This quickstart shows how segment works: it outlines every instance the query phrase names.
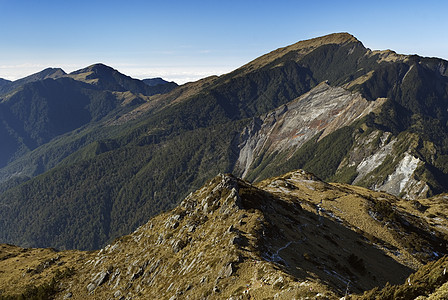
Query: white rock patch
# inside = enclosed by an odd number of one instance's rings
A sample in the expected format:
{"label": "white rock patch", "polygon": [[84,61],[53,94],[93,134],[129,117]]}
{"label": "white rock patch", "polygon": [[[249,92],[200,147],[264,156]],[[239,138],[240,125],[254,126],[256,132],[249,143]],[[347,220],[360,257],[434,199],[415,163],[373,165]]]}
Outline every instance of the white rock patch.
{"label": "white rock patch", "polygon": [[[381,147],[378,152],[376,152],[370,156],[364,158],[361,162],[357,167],[358,175],[352,183],[355,184],[364,178],[367,174],[371,172],[381,165],[386,157],[388,155],[392,153],[393,147],[397,140],[392,140],[391,142]],[[383,138],[382,141],[383,143]]]}
{"label": "white rock patch", "polygon": [[416,180],[411,180],[412,176],[415,171],[423,162],[419,159],[413,156],[408,153],[407,152],[402,160],[401,160],[396,169],[395,172],[388,176],[388,177],[383,185],[376,189],[384,190],[390,193],[397,195],[399,194],[407,188],[409,188],[408,184],[413,182]]}

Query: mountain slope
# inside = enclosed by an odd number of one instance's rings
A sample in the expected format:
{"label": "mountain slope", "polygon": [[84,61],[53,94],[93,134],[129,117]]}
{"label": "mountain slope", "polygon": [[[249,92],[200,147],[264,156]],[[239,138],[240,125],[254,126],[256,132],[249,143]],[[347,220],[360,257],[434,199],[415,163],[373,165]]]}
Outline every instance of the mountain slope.
{"label": "mountain slope", "polygon": [[135,94],[149,95],[154,94],[153,90],[150,87],[140,80],[134,79],[121,73],[114,69],[103,64],[95,64],[86,68],[75,71],[69,74],[68,76],[77,80],[88,83],[100,90],[108,90],[122,92],[129,91]]}
{"label": "mountain slope", "polygon": [[445,257],[437,261],[430,263],[419,270],[407,278],[403,284],[399,285],[387,285],[382,289],[377,288],[371,291],[366,292],[361,296],[353,298],[355,299],[436,299],[446,299],[448,296],[448,286],[447,282],[448,276],[447,270],[448,264],[448,257]]}
{"label": "mountain slope", "polygon": [[166,90],[166,92],[168,92],[179,85],[173,81],[167,81],[159,77],[155,77],[157,78],[151,78],[143,79],[142,81],[146,84],[152,87],[156,87],[157,86]]}
{"label": "mountain slope", "polygon": [[[245,128],[240,137],[240,149],[239,170],[249,179],[262,178],[287,171],[291,168],[305,168],[327,179],[359,184],[367,187],[386,191],[409,198],[430,196],[447,190],[446,162],[448,129],[447,124],[448,91],[447,62],[443,60],[400,55],[390,52],[369,51],[348,34],[338,34],[299,43],[270,53],[241,68],[239,72],[243,73],[267,63],[276,66],[294,61],[308,69],[317,82],[328,81],[331,86],[338,86],[371,102],[377,108],[360,121],[363,114],[347,115],[340,125],[327,128],[326,119],[330,118],[343,119],[343,110],[332,110],[322,104],[306,110],[307,114],[323,114],[325,121],[318,118],[314,121],[308,117],[299,115],[304,112],[298,99],[277,110],[272,116],[263,116]],[[345,148],[337,149],[337,153],[319,152],[318,148],[329,149],[324,144],[329,141],[336,144],[345,144]],[[365,164],[377,157],[384,158],[390,155],[388,162],[374,161],[375,168],[366,171]],[[300,141],[299,146],[313,139],[306,147],[298,147],[297,152],[282,145],[294,145],[295,140]],[[338,100],[337,95],[321,93],[322,97],[315,100],[327,98],[329,102]],[[288,129],[284,123],[289,117],[299,127],[295,135],[293,122]],[[390,140],[391,151],[385,154],[382,149]],[[329,156],[333,164],[329,171],[324,162]],[[362,147],[371,142],[370,153],[366,153]],[[354,125],[345,129],[346,134],[334,130],[349,125]],[[264,142],[266,131],[271,135],[269,143]],[[363,101],[357,100],[350,105],[362,105]],[[341,45],[333,42],[337,38],[341,39]],[[283,108],[291,111],[282,116]],[[379,143],[381,136],[389,138]],[[259,160],[247,159],[247,154]],[[401,147],[391,147],[395,143]],[[315,95],[311,92],[309,99]],[[371,134],[367,140],[366,133]],[[281,126],[283,131],[277,132]]]}
{"label": "mountain slope", "polygon": [[[48,69],[20,80],[12,82],[16,88],[15,91],[3,97],[0,104],[0,110],[2,125],[2,136],[7,142],[1,152],[0,161],[0,166],[4,166],[12,161],[61,135],[81,128],[86,125],[91,125],[107,117],[113,117],[147,101],[151,95],[170,91],[175,85],[150,87],[139,80],[128,77],[105,65],[97,64],[67,75],[60,69]],[[15,169],[14,174],[21,171]],[[27,173],[29,176],[38,174]]]}
{"label": "mountain slope", "polygon": [[[178,87],[163,95],[143,96],[140,92],[150,87],[142,82],[133,80],[104,65],[94,65],[56,80],[70,80],[89,87],[89,93],[111,95],[117,107],[95,122],[56,137],[31,152],[27,149],[0,171],[5,182],[0,196],[2,225],[0,240],[27,246],[55,246],[62,248],[97,249],[119,236],[130,232],[150,217],[173,206],[217,172],[232,172],[249,180],[258,181],[299,168],[311,171],[325,180],[356,184],[378,190],[383,190],[408,199],[425,198],[448,190],[447,107],[447,61],[400,55],[390,51],[372,51],[351,35],[340,33],[297,43],[265,55],[228,74],[211,77]],[[23,142],[9,128],[4,135],[14,143],[10,148],[20,148]]]}
{"label": "mountain slope", "polygon": [[13,81],[6,81],[2,80],[0,84],[0,96],[4,94],[8,93],[28,83],[39,81],[50,78],[55,79],[63,76],[67,74],[60,68],[48,68],[39,72],[23,78]]}
{"label": "mountain slope", "polygon": [[90,86],[68,78],[60,78],[56,80],[49,79],[26,84],[19,90],[2,101],[0,105],[2,112],[2,122],[8,130],[8,135],[22,144],[13,154],[8,156],[2,150],[2,162],[4,166],[14,155],[22,155],[25,150],[30,151],[48,142],[55,137],[79,128],[91,122],[95,122],[120,107],[121,100],[110,92],[90,90]]}
{"label": "mountain slope", "polygon": [[[422,206],[406,209],[400,207],[401,200],[387,194],[347,185],[325,183],[309,173],[299,170],[253,185],[228,174],[221,174],[206,183],[203,187],[187,196],[176,208],[153,218],[130,235],[119,238],[99,251],[88,252],[33,250],[2,246],[0,265],[1,270],[17,270],[11,273],[0,273],[2,285],[3,296],[32,292],[40,289],[42,293],[55,294],[56,298],[84,299],[89,296],[98,299],[129,297],[136,299],[160,298],[197,299],[205,297],[216,299],[245,297],[290,299],[298,297],[337,299],[347,293],[359,293],[377,287],[383,288],[387,282],[398,285],[423,264],[446,254],[447,224],[445,218],[442,226],[429,223],[415,215],[423,213]],[[25,284],[39,278],[34,288]],[[446,266],[446,260],[440,260],[437,264]],[[445,205],[447,200],[440,198]],[[439,212],[447,213],[445,208]]]}
{"label": "mountain slope", "polygon": [[359,93],[352,93],[342,88],[330,86],[326,83],[321,83],[309,92],[266,115],[253,121],[252,127],[243,133],[241,147],[237,168],[244,170],[243,176],[256,173],[251,171],[254,166],[256,159],[263,156],[265,152],[270,153],[280,153],[285,152],[290,153],[299,148],[305,143],[319,134],[319,141],[332,132],[349,125],[355,121],[364,117],[371,112],[378,109],[384,102],[384,100],[370,101],[364,100]]}
{"label": "mountain slope", "polygon": [[0,89],[2,89],[6,86],[7,86],[12,82],[9,80],[5,80],[7,79],[0,78]]}
{"label": "mountain slope", "polygon": [[[58,247],[97,248],[110,239],[133,229],[150,216],[164,208],[169,207],[188,192],[191,184],[198,186],[215,173],[223,170],[231,171],[235,158],[231,149],[234,136],[242,129],[243,122],[228,123],[247,114],[244,107],[240,108],[242,96],[237,94],[232,96],[235,102],[229,104],[222,95],[230,90],[219,86],[219,93],[215,92],[193,96],[180,103],[166,107],[159,112],[135,121],[137,125],[125,123],[120,127],[131,129],[123,136],[114,137],[112,143],[118,146],[97,152],[95,145],[89,146],[88,154],[81,154],[90,158],[71,167],[67,161],[67,171],[59,169],[45,175],[46,179],[38,178],[0,196],[11,210],[4,210],[4,225],[14,230],[3,231],[2,239],[11,243],[40,246],[51,244]],[[86,206],[108,202],[106,210],[86,209],[87,213],[98,220],[111,220],[111,230],[100,231],[85,219],[80,225],[78,220],[72,220],[85,233],[81,236],[89,236],[88,242],[74,231],[72,227],[62,227],[64,237],[60,243],[41,236],[46,235],[45,230],[38,229],[44,222],[46,212],[30,215],[31,209],[25,208],[27,217],[19,220],[11,217],[10,211],[23,210],[23,199],[35,203],[35,207],[41,207],[40,203],[49,196],[57,206],[69,199],[76,202],[85,199],[89,202]],[[103,169],[103,159],[97,160],[95,155],[99,155],[109,162],[107,169],[100,171],[116,178],[121,183],[130,182],[122,186],[110,186],[105,180],[98,186],[91,186],[87,179],[97,172],[87,171],[97,167]],[[269,77],[256,75],[253,80],[267,86],[274,91],[280,88],[279,82],[270,82]],[[57,188],[58,192],[52,188],[52,182],[65,180],[67,173],[76,175],[69,190],[65,184]],[[25,235],[16,235],[15,230],[29,231],[25,219],[36,220],[36,231]],[[32,191],[40,185],[44,189],[52,189],[44,199]],[[257,102],[254,94],[252,110],[266,111],[265,104]],[[54,222],[68,217],[57,209]],[[125,160],[133,175],[129,178],[129,173],[121,170]],[[130,208],[136,208],[133,213],[135,221],[129,218]],[[297,83],[300,92],[293,91],[295,96],[301,93],[300,79]],[[74,219],[77,214],[73,211],[67,215]],[[287,80],[286,74],[278,73],[283,80]],[[180,188],[166,189],[167,185]],[[109,228],[106,221],[101,227]],[[116,213],[109,208],[115,208],[120,212]],[[88,188],[79,190],[80,185]],[[274,104],[269,104],[268,108],[272,108]],[[85,178],[76,184],[79,178]],[[75,194],[69,193],[74,188]],[[126,155],[133,153],[132,158]],[[164,170],[159,169],[165,164]],[[70,169],[77,170],[74,174]],[[192,156],[198,159],[191,160]],[[232,91],[237,91],[235,86]]]}

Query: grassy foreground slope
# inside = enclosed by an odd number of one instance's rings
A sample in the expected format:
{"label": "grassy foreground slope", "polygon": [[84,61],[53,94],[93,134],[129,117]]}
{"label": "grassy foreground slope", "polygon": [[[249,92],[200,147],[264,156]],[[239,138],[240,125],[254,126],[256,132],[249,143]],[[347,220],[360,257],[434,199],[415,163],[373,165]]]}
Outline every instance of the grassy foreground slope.
{"label": "grassy foreground slope", "polygon": [[[268,298],[291,299],[295,298],[336,299],[349,294],[354,298],[371,299],[408,299],[409,294],[414,296],[441,293],[447,276],[443,273],[446,266],[447,225],[446,217],[434,222],[430,216],[435,208],[446,216],[446,198],[440,198],[436,207],[430,206],[430,201],[403,208],[407,203],[391,195],[344,184],[329,184],[302,170],[297,170],[253,185],[229,174],[220,174],[189,195],[176,208],[156,216],[130,234],[119,238],[98,251],[55,251],[51,249],[25,249],[8,245],[0,246],[0,299],[12,299],[37,295],[44,298],[101,299],[128,297],[135,299],[172,298],[187,299]],[[411,284],[400,285],[409,279]]]}

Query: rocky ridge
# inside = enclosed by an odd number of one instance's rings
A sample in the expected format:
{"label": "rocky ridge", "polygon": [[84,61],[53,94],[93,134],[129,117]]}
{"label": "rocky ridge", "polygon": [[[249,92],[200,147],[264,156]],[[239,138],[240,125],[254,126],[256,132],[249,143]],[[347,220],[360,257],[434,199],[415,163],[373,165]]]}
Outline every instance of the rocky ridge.
{"label": "rocky ridge", "polygon": [[[388,282],[397,284],[402,282],[413,272],[429,261],[437,259],[446,254],[447,232],[446,215],[435,215],[430,201],[410,203],[390,195],[347,185],[325,183],[312,174],[299,170],[252,185],[229,174],[220,174],[183,200],[175,209],[158,215],[129,235],[119,238],[99,251],[89,252],[50,252],[50,257],[39,259],[33,264],[26,260],[28,250],[16,250],[19,254],[0,258],[0,269],[14,265],[22,279],[9,279],[9,285],[0,286],[4,295],[15,293],[27,286],[22,282],[32,282],[47,269],[46,278],[50,281],[52,273],[66,274],[58,277],[55,285],[56,299],[149,299],[238,299],[274,297],[280,299],[309,298],[336,299],[350,293],[360,293],[378,286],[383,287]],[[447,199],[440,197],[433,203],[440,203],[434,209],[446,212]],[[46,261],[48,265],[35,272]]]}

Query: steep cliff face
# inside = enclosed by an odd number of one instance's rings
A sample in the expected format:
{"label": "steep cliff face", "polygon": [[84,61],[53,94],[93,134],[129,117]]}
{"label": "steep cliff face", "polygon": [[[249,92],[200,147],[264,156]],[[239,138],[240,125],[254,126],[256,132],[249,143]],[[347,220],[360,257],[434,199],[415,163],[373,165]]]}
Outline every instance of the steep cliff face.
{"label": "steep cliff face", "polygon": [[[276,174],[294,167],[304,167],[310,170],[325,173],[327,180],[345,182],[370,188],[378,191],[382,191],[408,199],[425,198],[438,193],[443,185],[443,175],[439,178],[431,174],[431,158],[427,156],[428,151],[433,151],[433,156],[437,156],[433,143],[423,142],[418,136],[409,133],[395,136],[390,132],[370,129],[364,132],[362,128],[365,124],[356,124],[345,128],[346,134],[339,134],[337,125],[330,129],[338,120],[325,124],[321,121],[322,127],[292,127],[288,135],[282,135],[288,130],[282,130],[284,120],[280,118],[269,123],[261,119],[255,120],[251,127],[246,127],[241,135],[240,154],[238,159],[237,170],[241,176],[254,180],[262,179],[270,174]],[[342,151],[334,162],[329,158],[327,166],[324,158],[330,154],[335,154]],[[351,122],[351,118],[342,118],[347,123]],[[346,145],[345,149],[340,150],[340,144]],[[292,135],[298,132],[304,135]],[[325,134],[331,135],[325,140]]]}
{"label": "steep cliff face", "polygon": [[336,130],[349,125],[377,109],[384,103],[384,98],[376,101],[367,101],[358,93],[352,93],[340,87],[332,87],[325,83],[321,83],[309,92],[300,97],[261,117],[254,120],[241,134],[239,147],[240,151],[236,166],[236,171],[241,173],[243,177],[247,176],[251,170],[257,167],[255,163],[255,159],[275,153],[286,155],[287,159],[292,153],[317,135],[319,141]]}
{"label": "steep cliff face", "polygon": [[343,172],[343,169],[352,168],[356,168],[356,176],[351,183],[364,185],[376,190],[381,190],[408,199],[424,198],[429,196],[432,188],[428,185],[430,184],[417,175],[425,168],[425,164],[418,152],[417,145],[415,142],[416,137],[409,134],[395,137],[389,132],[374,131],[369,134],[362,137],[355,138],[355,144],[344,160],[340,165],[339,172]]}
{"label": "steep cliff face", "polygon": [[269,113],[253,120],[238,136],[238,157],[235,167],[235,172],[245,178],[255,181],[296,168],[304,168],[318,174],[327,180],[356,184],[409,199],[424,198],[445,191],[447,175],[439,170],[446,158],[446,149],[442,145],[444,140],[433,140],[411,128],[396,132],[391,131],[376,120],[384,119],[385,110],[394,113],[390,106],[390,99],[380,97],[374,101],[368,101],[359,93],[345,89],[351,84],[341,87],[333,87],[325,83],[321,83],[309,92]]}

